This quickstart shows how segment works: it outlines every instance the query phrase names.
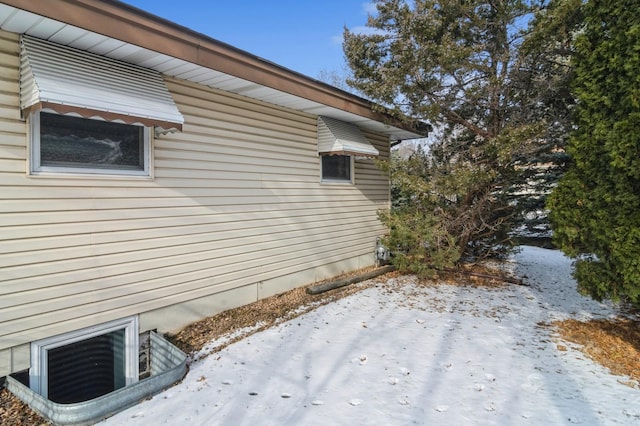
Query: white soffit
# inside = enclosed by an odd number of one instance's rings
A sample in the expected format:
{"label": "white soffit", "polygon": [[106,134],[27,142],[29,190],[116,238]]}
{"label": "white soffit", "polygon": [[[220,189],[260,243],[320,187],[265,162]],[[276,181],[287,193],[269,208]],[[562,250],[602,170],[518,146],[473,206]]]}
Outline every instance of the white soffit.
{"label": "white soffit", "polygon": [[181,128],[184,120],[165,84],[160,73],[149,69],[24,35],[21,40],[20,97],[20,105],[23,110],[34,107],[41,108],[49,108],[67,114],[70,110],[83,116],[91,116],[102,113],[110,117],[132,123],[139,122],[164,128]]}
{"label": "white soffit", "polygon": [[318,117],[318,153],[322,155],[349,155],[375,157],[379,156],[379,151],[371,144],[358,127],[348,123],[328,117]]}

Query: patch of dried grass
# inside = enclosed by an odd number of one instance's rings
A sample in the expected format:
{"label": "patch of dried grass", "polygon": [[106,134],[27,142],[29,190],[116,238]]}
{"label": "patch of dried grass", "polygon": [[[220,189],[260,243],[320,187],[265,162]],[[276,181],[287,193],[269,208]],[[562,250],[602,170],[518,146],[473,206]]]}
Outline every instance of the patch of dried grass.
{"label": "patch of dried grass", "polygon": [[471,286],[480,287],[499,288],[511,284],[516,284],[523,285],[522,281],[503,269],[487,264],[474,263],[472,264],[464,264],[457,267],[438,270],[432,278],[420,280],[420,284],[436,286],[443,284],[458,286]]}
{"label": "patch of dried grass", "polygon": [[[167,337],[172,343],[186,353],[193,353],[203,348],[206,343],[242,329],[250,330],[233,338],[218,346],[207,355],[218,352],[229,345],[257,332],[270,328],[276,323],[292,319],[328,303],[335,301],[378,283],[384,282],[390,278],[400,276],[400,272],[394,271],[368,281],[336,289],[312,296],[306,292],[307,288],[335,280],[348,278],[366,273],[376,269],[371,267],[288,291],[284,293],[269,297],[247,305],[225,311],[191,324],[176,334]],[[452,271],[441,271],[435,278],[422,280],[422,285],[439,285],[445,282],[451,285],[467,285],[487,287],[500,287],[515,279],[503,270],[476,264]],[[485,276],[470,275],[471,273]]]}
{"label": "patch of dried grass", "polygon": [[29,408],[26,404],[21,401],[5,388],[0,388],[0,424],[4,426],[26,426],[41,425],[39,426],[51,425],[51,423],[43,419]]}
{"label": "patch of dried grass", "polygon": [[[217,347],[212,353],[217,352],[230,344],[259,331],[267,329],[276,323],[292,319],[318,307],[342,298],[368,287],[393,275],[385,274],[385,278],[377,278],[367,281],[368,284],[360,283],[339,288],[328,292],[315,295],[311,295],[306,292],[307,287],[323,284],[334,279],[317,282],[307,286],[293,289],[284,293],[272,296],[247,305],[225,311],[191,324],[176,334],[168,337],[171,342],[186,353],[190,353],[199,350],[208,342],[241,329],[251,328],[250,332],[240,335],[224,344]],[[338,278],[346,278],[359,275],[370,271],[376,268],[368,268],[343,275]]]}
{"label": "patch of dried grass", "polygon": [[600,319],[584,322],[572,319],[554,322],[553,325],[558,331],[561,339],[578,344],[581,351],[590,358],[608,369],[614,374],[627,376],[636,382],[626,384],[636,386],[640,383],[640,321],[622,318],[614,319]]}

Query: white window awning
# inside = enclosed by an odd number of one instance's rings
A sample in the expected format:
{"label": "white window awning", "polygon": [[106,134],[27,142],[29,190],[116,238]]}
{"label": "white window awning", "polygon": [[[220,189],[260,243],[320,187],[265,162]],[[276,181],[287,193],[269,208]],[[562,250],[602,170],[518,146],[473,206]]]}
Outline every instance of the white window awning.
{"label": "white window awning", "polygon": [[375,157],[379,156],[379,152],[368,140],[362,132],[357,126],[335,119],[322,116],[318,118],[318,153],[321,155],[350,155],[368,157]]}
{"label": "white window awning", "polygon": [[20,106],[23,111],[50,109],[63,114],[73,113],[85,117],[99,117],[106,120],[158,127],[165,131],[181,130],[184,119],[178,109],[159,72],[113,59],[28,36],[23,35],[21,41],[20,96]]}

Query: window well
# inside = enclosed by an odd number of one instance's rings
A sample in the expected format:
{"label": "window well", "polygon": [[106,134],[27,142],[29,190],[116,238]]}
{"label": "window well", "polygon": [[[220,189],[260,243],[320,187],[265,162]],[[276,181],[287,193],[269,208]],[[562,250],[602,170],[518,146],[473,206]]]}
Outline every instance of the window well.
{"label": "window well", "polygon": [[[131,352],[127,343],[130,337],[123,327],[54,347],[46,350],[46,362],[41,360],[40,364],[45,366],[45,380],[39,380],[40,384],[46,383],[47,396],[35,390],[34,381],[38,383],[33,364],[29,374],[15,374],[6,378],[6,388],[42,416],[59,425],[79,425],[94,424],[167,388],[183,378],[187,369],[187,357],[183,352],[154,332],[148,332],[139,337],[141,345]],[[140,370],[140,380],[131,381],[127,371],[131,369],[130,362],[146,364],[147,371]],[[124,363],[121,355],[123,351],[143,354],[141,358],[125,356]]]}

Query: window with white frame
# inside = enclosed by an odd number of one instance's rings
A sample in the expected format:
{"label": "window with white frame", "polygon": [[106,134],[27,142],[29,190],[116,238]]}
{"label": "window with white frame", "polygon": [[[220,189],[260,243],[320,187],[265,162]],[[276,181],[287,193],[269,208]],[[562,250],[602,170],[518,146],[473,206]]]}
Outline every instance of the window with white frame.
{"label": "window with white frame", "polygon": [[64,404],[86,401],[101,396],[138,381],[138,317],[129,317],[31,343],[31,367],[29,373],[30,388],[51,401]]}
{"label": "window with white frame", "polygon": [[30,113],[31,174],[52,173],[73,173],[140,176],[151,176],[151,141],[152,133],[148,127],[85,118],[41,111]]}
{"label": "window with white frame", "polygon": [[353,182],[353,157],[348,155],[323,155],[321,158],[322,182],[351,183]]}

